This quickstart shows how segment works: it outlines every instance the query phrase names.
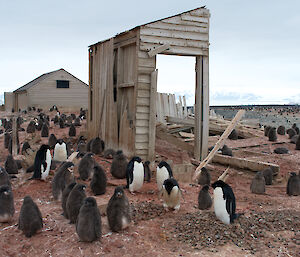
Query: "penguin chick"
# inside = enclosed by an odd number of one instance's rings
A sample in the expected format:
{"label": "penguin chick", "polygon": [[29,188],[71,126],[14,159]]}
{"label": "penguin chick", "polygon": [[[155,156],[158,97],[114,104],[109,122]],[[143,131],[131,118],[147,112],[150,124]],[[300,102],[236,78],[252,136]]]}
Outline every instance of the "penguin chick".
{"label": "penguin chick", "polygon": [[264,136],[268,136],[269,131],[271,127],[272,126],[265,126],[264,129]]}
{"label": "penguin chick", "polygon": [[66,208],[66,203],[69,195],[72,190],[76,184],[76,182],[71,182],[73,183],[68,184],[65,188],[62,193],[62,207],[63,211],[62,215],[66,218],[68,219],[69,218],[68,215]]}
{"label": "penguin chick", "polygon": [[122,150],[118,150],[120,151],[117,151],[113,158],[112,164],[110,170],[112,176],[118,179],[122,179],[126,177],[126,171],[128,163],[126,156],[123,154]]}
{"label": "penguin chick", "polygon": [[31,149],[30,145],[29,144],[26,140],[23,144],[22,148],[21,153],[23,156],[26,152],[27,154],[27,149]]}
{"label": "penguin chick", "polygon": [[8,174],[18,174],[18,168],[17,164],[12,155],[9,154],[7,157],[7,158],[5,162],[5,168]]}
{"label": "penguin chick", "polygon": [[96,137],[91,143],[90,148],[91,146],[91,152],[95,154],[100,154],[104,151],[105,145],[103,140],[102,140],[98,137]]}
{"label": "penguin chick", "polygon": [[212,205],[212,200],[208,190],[209,190],[209,185],[204,185],[200,191],[199,190],[198,199],[198,208],[201,210],[210,209],[210,208]]}
{"label": "penguin chick", "polygon": [[5,169],[0,166],[0,186],[4,185],[8,185],[11,189],[11,184],[10,180],[9,175],[6,171]]}
{"label": "penguin chick", "polygon": [[127,166],[126,172],[127,186],[127,187],[131,193],[138,190],[143,186],[144,176],[144,167],[141,158],[137,156],[134,156],[130,161]]}
{"label": "penguin chick", "polygon": [[79,237],[80,241],[87,242],[91,242],[96,240],[100,238],[102,234],[102,228],[100,210],[99,212],[95,198],[91,197],[86,197],[79,211],[78,217],[76,223],[76,231]]}
{"label": "penguin chick", "polygon": [[67,185],[74,181],[73,171],[74,165],[72,162],[63,162],[56,172],[52,181],[52,193],[55,200],[61,200],[63,191]]}
{"label": "penguin chick", "polygon": [[106,174],[102,167],[100,165],[96,165],[94,168],[94,172],[90,185],[91,189],[95,196],[96,195],[100,195],[105,194],[106,190],[107,183],[107,179]]}
{"label": "penguin chick", "polygon": [[48,144],[50,147],[50,149],[54,149],[55,146],[57,142],[57,139],[55,135],[53,134],[51,134],[48,140]]}
{"label": "penguin chick", "polygon": [[148,184],[151,180],[151,171],[149,165],[150,165],[150,161],[147,161],[143,163],[144,169],[144,180],[148,182]]}
{"label": "penguin chick", "polygon": [[289,135],[289,139],[293,138],[296,134],[297,135],[296,131],[292,128],[291,128],[287,130],[287,134]]}
{"label": "penguin chick", "polygon": [[251,183],[250,187],[251,193],[258,194],[264,194],[265,192],[265,179],[262,172],[257,172]]}
{"label": "penguin chick", "polygon": [[0,222],[10,222],[12,219],[15,211],[14,204],[14,200],[12,191],[10,186],[8,185],[3,185],[1,186],[0,187]]}
{"label": "penguin chick", "polygon": [[67,150],[66,143],[61,139],[59,139],[55,145],[54,151],[54,155],[53,159],[56,161],[60,161],[62,162],[67,160]]}
{"label": "penguin chick", "polygon": [[225,144],[221,150],[222,151],[222,155],[233,156],[232,149],[230,148],[226,145]]}
{"label": "penguin chick", "polygon": [[204,166],[202,169],[201,167],[200,177],[199,175],[198,184],[199,184],[203,186],[206,185],[210,185],[211,177],[209,172]]}
{"label": "penguin chick", "polygon": [[48,127],[46,123],[43,123],[42,127],[41,128],[41,137],[48,137],[49,135],[49,131]]}
{"label": "penguin chick", "polygon": [[163,207],[166,209],[170,208],[176,210],[174,211],[178,211],[180,209],[180,205],[181,193],[178,183],[174,178],[169,178],[164,181],[161,191],[163,191],[162,192],[164,203],[163,202]]}
{"label": "penguin chick", "polygon": [[281,147],[277,147],[279,148],[274,149],[274,153],[279,154],[285,154],[289,153],[289,150],[287,148]]}
{"label": "penguin chick", "polygon": [[20,212],[19,219],[18,229],[22,230],[26,237],[30,237],[34,235],[35,235],[38,230],[42,229],[43,225],[42,216],[40,211],[38,207],[34,202],[30,196],[25,196]]}
{"label": "penguin chick", "polygon": [[171,168],[169,164],[167,162],[163,161],[161,161],[157,167],[156,176],[156,180],[158,188],[158,190],[159,192],[162,188],[163,184],[166,179],[171,178],[173,177],[173,173]]}
{"label": "penguin chick", "polygon": [[82,184],[76,184],[70,193],[67,200],[66,205],[67,214],[70,220],[70,222],[71,224],[76,222],[79,211],[85,197],[86,197],[85,190],[86,186]]}
{"label": "penguin chick", "polygon": [[281,135],[285,135],[285,127],[282,125],[278,127],[277,130],[277,134]]}
{"label": "penguin chick", "polygon": [[296,143],[296,149],[295,147],[296,150],[300,150],[300,136],[298,136]]}
{"label": "penguin chick", "polygon": [[103,157],[107,159],[113,159],[113,158],[116,153],[113,149],[106,149],[103,154]]}
{"label": "penguin chick", "polygon": [[265,179],[265,184],[268,185],[272,185],[273,175],[273,170],[270,168],[268,168],[262,171],[262,172]]}
{"label": "penguin chick", "polygon": [[288,195],[291,196],[299,196],[300,194],[300,177],[295,172],[291,172],[288,181],[286,190]]}
{"label": "penguin chick", "polygon": [[10,133],[6,132],[5,131],[4,138],[4,145],[5,149],[8,149],[9,143],[10,139],[11,141],[11,137]]}
{"label": "penguin chick", "polygon": [[233,223],[235,219],[240,215],[235,214],[236,208],[236,203],[234,194],[231,187],[223,181],[222,180],[218,180],[211,185],[214,189],[214,209],[216,217],[224,223],[227,224]]}
{"label": "penguin chick", "polygon": [[238,134],[236,130],[237,129],[233,129],[229,136],[228,135],[228,139],[233,140],[237,140],[238,138]]}
{"label": "penguin chick", "polygon": [[76,135],[76,129],[74,125],[72,124],[71,123],[69,130],[69,136],[71,137],[75,137]]}
{"label": "penguin chick", "polygon": [[79,176],[80,174],[80,179],[85,180],[86,180],[90,177],[94,167],[94,164],[93,153],[86,153],[82,159],[80,160],[78,168]]}
{"label": "penguin chick", "polygon": [[278,141],[277,140],[277,136],[276,129],[275,127],[271,127],[268,134],[269,140],[269,141],[274,142]]}
{"label": "penguin chick", "polygon": [[34,121],[30,121],[30,122],[27,127],[26,132],[29,133],[35,133],[36,129],[36,122]]}
{"label": "penguin chick", "polygon": [[119,187],[116,187],[113,195],[110,199],[107,206],[107,217],[110,229],[114,232],[117,232],[122,230],[129,226],[129,225],[131,221],[131,216],[129,202],[122,187],[118,186]]}

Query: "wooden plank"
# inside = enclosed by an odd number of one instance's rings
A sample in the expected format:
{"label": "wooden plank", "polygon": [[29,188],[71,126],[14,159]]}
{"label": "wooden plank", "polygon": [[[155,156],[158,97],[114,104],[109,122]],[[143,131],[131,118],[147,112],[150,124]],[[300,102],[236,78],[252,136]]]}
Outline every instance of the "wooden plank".
{"label": "wooden plank", "polygon": [[145,26],[146,27],[152,28],[165,29],[171,31],[176,31],[191,32],[204,33],[208,33],[208,28],[207,28],[192,26],[181,25],[177,24],[167,23],[163,21],[157,21],[159,22],[152,23]]}
{"label": "wooden plank", "polygon": [[205,165],[211,161],[214,156],[219,149],[223,146],[225,141],[231,132],[235,127],[244,114],[245,112],[245,110],[239,110],[238,112],[227,128],[218,141],[215,145],[213,149],[209,154],[200,164],[197,168],[194,175],[193,179],[196,181],[198,178],[201,172],[201,169],[206,166]]}
{"label": "wooden plank", "polygon": [[150,98],[148,97],[138,97],[137,99],[137,103],[135,103],[139,106],[150,106]]}
{"label": "wooden plank", "polygon": [[186,101],[186,97],[184,95],[183,97],[183,101],[184,107],[183,114],[184,118],[188,116],[187,109]]}
{"label": "wooden plank", "polygon": [[156,131],[157,138],[159,138],[165,140],[170,143],[173,144],[179,148],[183,150],[185,150],[191,154],[193,153],[193,146],[172,135],[168,133],[167,132],[162,126],[157,126]]}
{"label": "wooden plank", "polygon": [[138,76],[138,83],[149,83],[150,84],[151,83],[150,79],[150,75],[140,74]]}
{"label": "wooden plank", "polygon": [[119,88],[134,87],[135,85],[135,83],[133,82],[128,82],[124,83],[120,83],[119,85]]}
{"label": "wooden plank", "polygon": [[228,165],[231,167],[233,167],[241,169],[245,169],[257,172],[257,171],[261,171],[267,168],[271,168],[276,176],[279,172],[280,168],[279,166],[275,164],[258,161],[250,160],[248,160],[244,158],[239,158],[217,154],[213,157],[212,161],[216,163],[219,163],[224,165]]}
{"label": "wooden plank", "polygon": [[145,119],[137,119],[136,122],[136,126],[141,127],[148,127],[149,125],[149,120]]}
{"label": "wooden plank", "polygon": [[209,59],[207,56],[203,56],[203,70],[202,99],[202,106],[203,110],[202,115],[202,143],[201,160],[203,160],[207,155],[208,151],[208,147],[209,127],[209,63]]}
{"label": "wooden plank", "polygon": [[201,48],[207,49],[209,48],[209,44],[208,40],[194,40],[186,39],[170,38],[157,36],[143,35],[142,35],[140,39],[142,44],[143,43],[156,44],[152,47],[158,47],[162,45],[163,44],[169,44],[170,46],[169,48],[164,50],[164,53],[168,53],[167,52],[172,50],[173,47],[183,47],[198,48],[203,49]]}
{"label": "wooden plank", "polygon": [[148,50],[148,54],[150,58],[160,53],[161,53],[170,48],[170,44],[167,43],[157,47],[155,47],[149,51]]}
{"label": "wooden plank", "polygon": [[145,113],[149,114],[150,112],[150,107],[148,106],[136,106],[136,108],[137,112],[141,113]]}
{"label": "wooden plank", "polygon": [[149,114],[147,113],[143,113],[137,112],[136,115],[136,119],[149,119]]}
{"label": "wooden plank", "polygon": [[138,97],[150,97],[150,91],[148,90],[140,90],[139,88],[138,93]]}
{"label": "wooden plank", "polygon": [[117,43],[114,43],[114,48],[116,48],[114,49],[123,47],[128,46],[134,44],[136,44],[136,40],[137,40],[136,36],[133,37]]}
{"label": "wooden plank", "polygon": [[170,18],[162,20],[162,22],[172,24],[188,26],[197,27],[208,28],[208,22],[203,23],[201,22],[189,21],[181,19],[181,16],[175,16]]}
{"label": "wooden plank", "polygon": [[138,150],[144,150],[148,149],[149,145],[149,143],[147,142],[136,142],[135,145],[135,149]]}
{"label": "wooden plank", "polygon": [[[151,28],[143,27],[145,28],[141,28],[140,32],[141,36],[143,36],[147,35],[148,36],[155,36],[163,38],[171,38],[184,39],[191,40],[204,41],[208,41],[208,33],[191,32],[179,31],[173,31],[166,29],[158,28],[160,29],[155,28]],[[168,49],[166,48],[161,51]],[[141,38],[142,42],[143,41],[142,37]],[[150,56],[151,57],[155,55]]]}
{"label": "wooden plank", "polygon": [[188,14],[182,14],[181,17],[182,20],[185,21],[192,21],[204,23],[208,23],[209,20],[208,17],[202,17],[192,16]]}
{"label": "wooden plank", "polygon": [[156,110],[157,118],[157,122],[164,122],[163,117],[162,111],[161,98],[160,93],[157,92],[156,97],[156,102],[157,112]]}
{"label": "wooden plank", "polygon": [[[150,92],[150,82],[148,83],[139,82],[138,85],[138,90],[146,90]],[[149,76],[148,74],[147,76]]]}
{"label": "wooden plank", "polygon": [[149,143],[148,148],[149,146],[148,156],[148,160],[152,162],[155,158],[155,149],[156,129],[156,115],[157,111],[156,106],[157,83],[158,70],[155,70],[151,75],[151,79],[150,98],[150,105],[149,124]]}
{"label": "wooden plank", "polygon": [[137,134],[136,137],[136,142],[143,143],[148,143],[149,141],[149,135],[147,134]]}
{"label": "wooden plank", "polygon": [[154,58],[140,58],[139,56],[138,61],[138,65],[144,67],[156,68],[155,67],[155,62]]}
{"label": "wooden plank", "polygon": [[[164,54],[178,55],[181,56],[208,56],[208,49],[206,48],[201,48],[182,46],[172,46],[170,49],[166,50],[165,50]],[[140,49],[145,51],[149,51],[150,50],[155,46],[159,46],[159,44],[146,43],[142,42],[140,44]]]}
{"label": "wooden plank", "polygon": [[179,135],[182,137],[190,138],[194,138],[194,134],[192,133],[183,132],[179,132]]}
{"label": "wooden plank", "polygon": [[136,126],[136,134],[148,134],[149,132],[149,127],[148,126],[146,127],[140,127]]}
{"label": "wooden plank", "polygon": [[197,56],[196,59],[196,76],[195,97],[195,105],[194,109],[195,115],[195,119],[194,123],[195,125],[195,129],[194,134],[195,132],[194,151],[194,158],[198,160],[202,159],[201,158],[202,144],[203,127],[203,123],[202,119],[203,117],[202,96],[203,71],[203,61],[202,63],[203,56]]}

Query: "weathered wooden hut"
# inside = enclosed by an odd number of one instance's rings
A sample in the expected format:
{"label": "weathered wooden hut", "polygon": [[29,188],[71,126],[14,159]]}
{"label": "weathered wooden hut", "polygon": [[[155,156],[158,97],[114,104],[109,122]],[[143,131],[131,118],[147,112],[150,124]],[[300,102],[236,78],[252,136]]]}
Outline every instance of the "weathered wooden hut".
{"label": "weathered wooden hut", "polygon": [[21,87],[13,91],[13,106],[16,111],[20,109],[23,110],[30,106],[31,107],[48,108],[55,105],[62,109],[87,108],[88,104],[88,85],[65,70],[63,69],[59,69],[42,75],[38,77]]}
{"label": "weathered wooden hut", "polygon": [[156,106],[157,83],[156,54],[163,54],[195,57],[196,68],[195,137],[195,155],[197,159],[204,158],[207,154],[209,111],[209,76],[208,72],[209,48],[209,22],[210,14],[208,9],[202,7],[136,27],[128,31],[118,34],[114,37],[89,46],[89,107],[88,130],[90,137],[99,136],[104,139],[108,147],[122,150],[129,156],[138,155],[144,159],[153,160],[155,156]]}

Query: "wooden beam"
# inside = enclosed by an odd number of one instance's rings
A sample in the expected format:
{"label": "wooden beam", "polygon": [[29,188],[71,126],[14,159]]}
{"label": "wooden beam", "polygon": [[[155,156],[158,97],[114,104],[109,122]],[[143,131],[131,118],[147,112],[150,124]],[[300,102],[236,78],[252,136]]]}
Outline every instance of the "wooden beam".
{"label": "wooden beam", "polygon": [[148,54],[150,58],[164,51],[169,49],[170,48],[170,44],[164,44],[160,46],[154,48],[149,51],[148,50]]}
{"label": "wooden beam", "polygon": [[238,112],[227,128],[218,141],[215,145],[213,149],[209,154],[200,164],[197,168],[194,175],[193,179],[196,181],[198,178],[200,174],[202,168],[205,167],[206,164],[210,162],[219,149],[223,146],[225,141],[229,135],[243,116],[245,112],[245,110],[239,110]]}
{"label": "wooden beam", "polygon": [[151,77],[150,96],[150,105],[149,124],[149,143],[148,160],[152,162],[155,158],[155,140],[156,134],[155,136],[156,128],[156,104],[157,84],[157,80],[158,70],[156,70],[151,73]]}
{"label": "wooden beam", "polygon": [[126,83],[121,83],[119,84],[119,88],[121,88],[134,87],[135,85],[135,83],[133,82],[128,82]]}
{"label": "wooden beam", "polygon": [[258,161],[250,160],[248,160],[244,158],[240,158],[216,154],[213,158],[212,160],[213,162],[225,165],[230,165],[228,166],[233,167],[241,169],[245,169],[257,172],[257,171],[261,171],[267,168],[271,168],[276,176],[279,172],[280,168],[279,166],[275,164]]}

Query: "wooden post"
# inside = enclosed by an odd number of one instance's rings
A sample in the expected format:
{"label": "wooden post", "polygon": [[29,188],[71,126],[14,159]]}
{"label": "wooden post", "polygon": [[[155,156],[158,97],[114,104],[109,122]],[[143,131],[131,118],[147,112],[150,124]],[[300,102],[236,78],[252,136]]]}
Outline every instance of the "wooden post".
{"label": "wooden post", "polygon": [[237,124],[244,114],[245,112],[245,110],[239,110],[235,117],[234,118],[224,132],[218,141],[215,145],[213,149],[209,154],[200,164],[197,168],[194,175],[193,180],[197,181],[198,178],[201,172],[201,170],[214,156],[219,149],[220,148],[222,147],[226,139],[234,128],[235,128]]}
{"label": "wooden post", "polygon": [[184,111],[184,115],[183,115],[185,119],[188,115],[187,110],[186,100],[186,98],[184,95],[183,97]]}
{"label": "wooden post", "polygon": [[157,85],[157,79],[158,71],[157,69],[151,73],[151,77],[150,96],[150,106],[149,125],[149,141],[148,160],[152,162],[155,158],[155,140],[156,134],[155,136],[156,130],[156,105]]}
{"label": "wooden post", "polygon": [[194,151],[195,159],[199,160],[203,160],[207,155],[208,147],[209,125],[209,85],[208,76],[209,78],[208,71],[208,57],[200,56],[196,56],[196,78],[195,101],[195,136]]}
{"label": "wooden post", "polygon": [[18,155],[17,136],[18,131],[17,126],[17,121],[16,117],[13,117],[12,120],[12,156],[14,156]]}

